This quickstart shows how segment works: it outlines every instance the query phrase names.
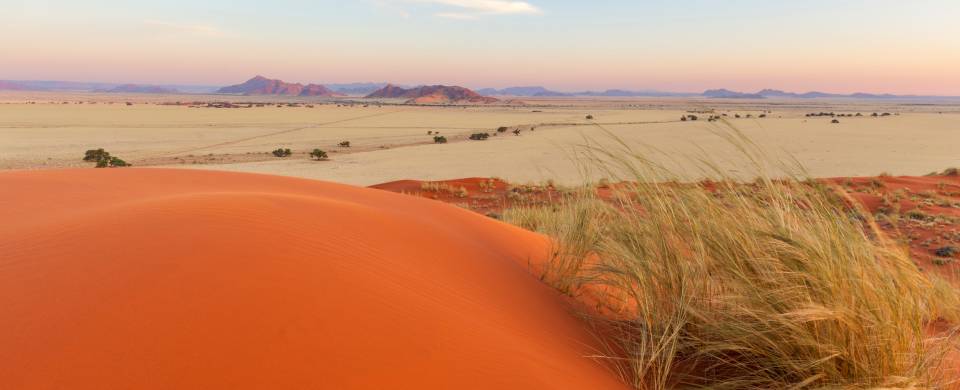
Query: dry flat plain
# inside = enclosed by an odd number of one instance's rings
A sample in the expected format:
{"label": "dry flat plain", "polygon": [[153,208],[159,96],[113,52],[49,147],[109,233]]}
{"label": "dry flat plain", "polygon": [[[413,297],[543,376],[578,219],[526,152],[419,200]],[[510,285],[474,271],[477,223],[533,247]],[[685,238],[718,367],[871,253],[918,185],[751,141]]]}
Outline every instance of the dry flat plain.
{"label": "dry flat plain", "polygon": [[[731,124],[778,158],[795,157],[815,177],[866,176],[881,174],[920,175],[960,164],[960,107],[956,103],[926,104],[846,100],[829,101],[809,100],[762,101],[673,99],[526,100],[523,106],[428,107],[379,104],[375,102],[273,101],[260,107],[241,101],[238,108],[209,108],[205,103],[224,99],[210,96],[134,96],[34,93],[30,95],[0,94],[0,169],[28,169],[90,166],[80,160],[86,149],[103,148],[137,166],[177,167],[284,175],[368,186],[401,179],[441,180],[468,177],[498,177],[515,182],[553,180],[569,184],[596,179],[601,175],[586,175],[572,157],[577,145],[587,143],[612,144],[615,136],[640,149],[656,149],[652,156],[678,170],[684,170],[686,157],[702,155],[736,170],[736,154],[717,133]],[[312,161],[307,154],[317,147],[330,153],[330,161]],[[814,112],[832,112],[865,116],[833,118],[805,116]],[[278,148],[291,148],[293,156],[278,159],[269,153]],[[485,141],[470,141],[469,135],[482,132],[496,135]],[[448,138],[448,144],[434,144],[432,131]],[[679,121],[683,115],[698,115],[698,121]],[[710,115],[722,115],[725,121],[707,122]],[[349,140],[350,148],[338,147],[338,143]],[[501,125],[510,128],[506,133],[496,133]],[[871,117],[873,113],[892,113],[886,117]],[[169,104],[196,100],[202,104]]]}

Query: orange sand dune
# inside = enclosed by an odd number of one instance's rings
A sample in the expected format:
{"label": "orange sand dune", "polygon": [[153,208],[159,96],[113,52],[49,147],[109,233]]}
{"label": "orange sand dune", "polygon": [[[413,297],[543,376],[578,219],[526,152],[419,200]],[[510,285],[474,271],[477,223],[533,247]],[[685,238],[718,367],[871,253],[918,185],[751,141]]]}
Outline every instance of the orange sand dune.
{"label": "orange sand dune", "polygon": [[289,178],[214,172],[148,169],[86,170],[0,172],[0,359],[0,389],[375,389],[624,388],[606,368],[590,358],[595,344],[563,298],[528,274],[526,264],[545,255],[547,242],[542,237],[443,203],[375,190]]}

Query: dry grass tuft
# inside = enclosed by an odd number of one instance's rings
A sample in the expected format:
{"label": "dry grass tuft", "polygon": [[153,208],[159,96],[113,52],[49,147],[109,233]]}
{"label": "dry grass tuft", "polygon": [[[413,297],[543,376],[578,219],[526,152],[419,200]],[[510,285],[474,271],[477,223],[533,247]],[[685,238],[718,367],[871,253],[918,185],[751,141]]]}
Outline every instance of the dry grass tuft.
{"label": "dry grass tuft", "polygon": [[584,191],[557,206],[509,209],[503,219],[531,230],[544,232],[557,240],[552,262],[545,267],[542,278],[563,292],[586,296],[603,304],[590,316],[610,344],[604,355],[637,390],[683,387],[731,388],[938,387],[950,383],[940,364],[946,351],[955,344],[953,336],[931,337],[928,326],[939,319],[955,319],[959,300],[955,291],[942,281],[932,281],[919,272],[906,253],[884,240],[870,217],[855,218],[834,190],[803,179],[770,180],[764,173],[762,153],[734,130],[728,138],[756,164],[760,180],[750,185],[737,184],[712,165],[704,166],[722,176],[710,190],[698,185],[676,184],[683,181],[627,148],[614,151],[586,147],[589,161],[603,161],[605,171],[630,185],[619,186],[615,202],[590,197],[593,191]]}

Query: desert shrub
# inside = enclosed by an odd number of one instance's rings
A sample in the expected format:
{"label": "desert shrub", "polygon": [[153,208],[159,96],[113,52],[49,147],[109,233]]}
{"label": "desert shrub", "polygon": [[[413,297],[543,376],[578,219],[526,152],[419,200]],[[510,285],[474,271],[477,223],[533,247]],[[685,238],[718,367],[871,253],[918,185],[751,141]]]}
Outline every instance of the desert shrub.
{"label": "desert shrub", "polygon": [[944,246],[934,251],[936,256],[945,257],[951,257],[960,252],[956,247],[950,246]]}
{"label": "desert shrub", "polygon": [[830,122],[833,124],[838,124],[841,122],[837,119],[834,119]]}
{"label": "desert shrub", "polygon": [[275,157],[282,158],[288,157],[292,155],[292,151],[289,149],[279,148],[275,150],[272,153]]}
{"label": "desert shrub", "polygon": [[504,133],[508,131],[509,130],[508,127],[499,127],[497,130],[498,133]]}
{"label": "desert shrub", "polygon": [[933,264],[937,266],[943,266],[951,264],[955,261],[951,258],[934,258],[932,261]]}
{"label": "desert shrub", "polygon": [[588,120],[593,120],[594,118],[594,116],[592,115],[588,115],[584,118]]}
{"label": "desert shrub", "polygon": [[444,144],[448,142],[445,136],[434,136],[433,139],[435,144]]}
{"label": "desert shrub", "polygon": [[521,134],[521,130],[519,129],[515,129],[513,132],[514,135],[519,136]]}
{"label": "desert shrub", "polygon": [[324,151],[320,149],[315,149],[310,153],[310,157],[318,161],[328,160],[328,154]]}
{"label": "desert shrub", "polygon": [[685,122],[686,121],[688,120],[686,116],[682,116],[680,120]]}
{"label": "desert shrub", "polygon": [[914,209],[908,211],[905,216],[910,219],[918,221],[932,221],[934,218],[920,209]]}
{"label": "desert shrub", "polygon": [[479,141],[486,140],[490,137],[490,133],[474,133],[468,138],[471,140]]}
{"label": "desert shrub", "polygon": [[[935,388],[949,383],[942,375],[943,354],[954,342],[952,337],[927,338],[926,325],[943,315],[955,312],[957,297],[955,290],[936,288],[895,244],[883,239],[880,231],[864,230],[864,222],[851,218],[843,202],[825,186],[812,185],[803,178],[771,180],[759,170],[760,181],[746,189],[725,178],[710,188],[682,184],[678,177],[646,162],[655,160],[624,149],[611,152],[592,148],[585,151],[588,161],[606,161],[605,171],[619,174],[618,196],[609,201],[599,200],[589,190],[556,206],[507,209],[504,220],[552,236],[556,244],[542,270],[542,279],[564,292],[596,302],[597,310],[586,313],[608,341],[604,355],[623,377],[638,389],[702,387],[717,388],[865,388],[888,387]],[[704,169],[723,175],[723,171],[709,165]]]}
{"label": "desert shrub", "polygon": [[351,142],[349,141],[343,141],[338,144],[340,148],[347,148],[351,147]]}

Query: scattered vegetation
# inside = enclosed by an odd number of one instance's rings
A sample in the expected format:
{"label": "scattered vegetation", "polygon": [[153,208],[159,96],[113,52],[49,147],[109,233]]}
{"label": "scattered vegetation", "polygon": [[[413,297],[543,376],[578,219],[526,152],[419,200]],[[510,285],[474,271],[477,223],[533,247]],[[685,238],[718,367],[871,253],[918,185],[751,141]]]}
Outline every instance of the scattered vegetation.
{"label": "scattered vegetation", "polygon": [[433,139],[435,144],[444,144],[448,142],[446,137],[444,136],[434,136]]}
{"label": "scattered vegetation", "polygon": [[273,156],[280,158],[284,158],[288,157],[292,155],[292,151],[290,149],[278,148],[272,152]]}

